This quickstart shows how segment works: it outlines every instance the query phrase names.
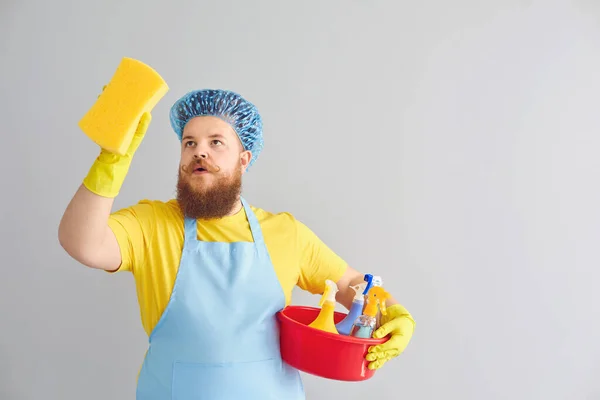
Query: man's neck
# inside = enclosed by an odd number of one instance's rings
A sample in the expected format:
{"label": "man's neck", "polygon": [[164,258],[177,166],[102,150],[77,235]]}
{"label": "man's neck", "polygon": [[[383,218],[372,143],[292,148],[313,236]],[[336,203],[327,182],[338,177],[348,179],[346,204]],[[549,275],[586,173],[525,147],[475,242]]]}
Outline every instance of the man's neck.
{"label": "man's neck", "polygon": [[233,206],[231,210],[227,215],[228,216],[232,216],[240,212],[243,207],[242,204],[241,199],[238,199]]}

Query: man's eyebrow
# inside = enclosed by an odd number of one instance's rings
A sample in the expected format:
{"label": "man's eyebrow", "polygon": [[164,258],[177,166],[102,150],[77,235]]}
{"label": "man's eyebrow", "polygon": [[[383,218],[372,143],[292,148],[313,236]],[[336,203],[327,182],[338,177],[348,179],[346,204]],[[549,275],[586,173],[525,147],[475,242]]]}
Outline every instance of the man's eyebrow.
{"label": "man's eyebrow", "polygon": [[[210,135],[209,134],[208,138],[219,138],[224,139],[227,137],[221,133],[214,133]],[[186,135],[181,139],[183,140],[181,141],[189,139],[194,140],[196,139],[191,135]]]}

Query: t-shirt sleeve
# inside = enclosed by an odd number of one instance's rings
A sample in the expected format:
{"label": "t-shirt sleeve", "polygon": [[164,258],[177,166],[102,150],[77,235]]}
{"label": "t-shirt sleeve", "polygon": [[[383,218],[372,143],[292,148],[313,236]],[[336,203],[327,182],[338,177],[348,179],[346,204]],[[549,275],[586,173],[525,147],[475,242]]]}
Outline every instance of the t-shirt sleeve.
{"label": "t-shirt sleeve", "polygon": [[313,294],[322,294],[325,288],[325,282],[328,278],[336,283],[342,277],[348,266],[344,259],[343,259],[324,243],[313,231],[300,221],[295,220],[297,235],[298,247],[300,254],[300,272],[298,285],[301,289],[306,290]]}
{"label": "t-shirt sleeve", "polygon": [[149,251],[153,229],[154,213],[151,203],[146,201],[142,201],[132,206],[118,210],[110,215],[108,224],[116,237],[121,253],[121,265],[117,271],[127,271],[135,273],[135,270],[144,264]]}

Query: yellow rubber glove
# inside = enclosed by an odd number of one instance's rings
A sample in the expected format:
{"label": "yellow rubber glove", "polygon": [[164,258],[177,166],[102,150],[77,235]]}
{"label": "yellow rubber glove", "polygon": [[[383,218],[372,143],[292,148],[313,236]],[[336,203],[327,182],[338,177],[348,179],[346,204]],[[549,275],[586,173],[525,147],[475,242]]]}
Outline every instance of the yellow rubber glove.
{"label": "yellow rubber glove", "polygon": [[144,137],[152,118],[150,113],[144,113],[141,118],[126,155],[121,156],[102,149],[83,182],[86,188],[98,195],[105,197],[113,198],[117,196],[128,172],[134,154]]}
{"label": "yellow rubber glove", "polygon": [[381,368],[386,362],[400,355],[406,348],[412,336],[415,327],[415,323],[411,315],[404,307],[398,304],[387,307],[386,314],[381,316],[381,326],[373,334],[373,338],[382,338],[390,334],[392,335],[388,341],[380,345],[370,347],[366,356],[366,360],[370,361],[368,368],[372,370]]}

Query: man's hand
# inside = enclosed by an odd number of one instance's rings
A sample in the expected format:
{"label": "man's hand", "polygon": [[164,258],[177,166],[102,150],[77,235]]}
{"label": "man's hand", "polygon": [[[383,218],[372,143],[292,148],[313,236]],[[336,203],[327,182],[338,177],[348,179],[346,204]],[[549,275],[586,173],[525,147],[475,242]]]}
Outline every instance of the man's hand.
{"label": "man's hand", "polygon": [[373,338],[382,338],[391,333],[391,338],[386,342],[380,345],[370,347],[366,359],[369,363],[368,368],[372,370],[381,368],[385,363],[401,354],[407,346],[412,336],[415,327],[415,323],[411,315],[404,307],[399,304],[395,304],[388,307],[386,314],[381,316],[381,327],[374,332]]}
{"label": "man's hand", "polygon": [[103,197],[113,198],[117,196],[128,172],[134,154],[141,143],[151,122],[151,114],[146,112],[141,117],[127,153],[123,156],[109,152],[103,149],[90,170],[83,183],[87,189],[96,194]]}
{"label": "man's hand", "polygon": [[[386,302],[388,305],[386,315],[381,315],[381,327],[373,333],[373,338],[383,338],[391,333],[391,337],[385,344],[370,347],[366,360],[370,362],[368,366],[371,369],[378,369],[382,367],[384,363],[401,354],[408,344],[414,331],[415,323],[410,313],[393,298],[389,298]],[[342,304],[346,309],[350,310],[355,292],[350,287],[364,282],[364,274],[348,266],[344,275],[337,283],[339,290],[336,296],[338,303]]]}

